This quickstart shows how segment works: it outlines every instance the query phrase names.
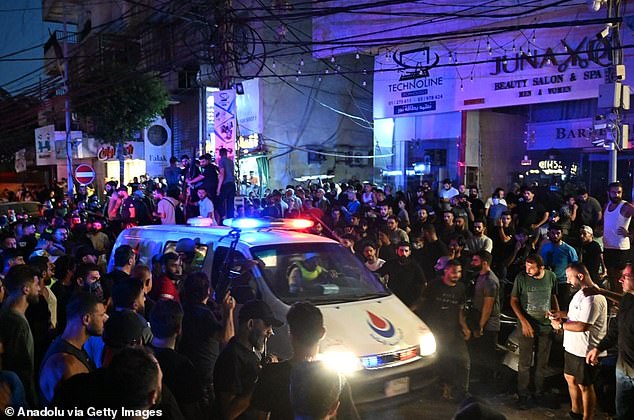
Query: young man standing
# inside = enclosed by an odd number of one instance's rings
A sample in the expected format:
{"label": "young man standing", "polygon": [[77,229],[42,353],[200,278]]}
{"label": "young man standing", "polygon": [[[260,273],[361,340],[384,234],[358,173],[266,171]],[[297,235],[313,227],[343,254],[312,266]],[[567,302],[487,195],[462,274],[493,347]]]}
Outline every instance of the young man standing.
{"label": "young man standing", "polygon": [[34,341],[30,326],[25,316],[26,311],[30,305],[38,302],[40,293],[40,282],[36,271],[28,265],[16,265],[9,270],[3,282],[7,289],[8,295],[0,313],[0,338],[4,347],[2,358],[3,369],[13,371],[18,375],[24,386],[28,403],[32,407],[37,407],[37,397],[34,379],[35,372],[34,361]]}
{"label": "young man standing", "polygon": [[543,393],[545,374],[551,347],[551,325],[547,313],[559,310],[556,294],[557,281],[554,273],[545,268],[543,260],[539,255],[533,254],[526,257],[525,272],[517,274],[511,295],[511,306],[518,319],[518,327],[521,327],[522,335],[518,337],[519,351],[518,379],[519,409],[524,410],[528,409],[529,385],[534,348],[535,350],[535,395],[538,399]]}
{"label": "young man standing", "polygon": [[631,243],[628,231],[631,220],[634,215],[634,206],[622,199],[623,189],[620,182],[614,182],[609,184],[608,191],[608,196],[609,200],[604,211],[604,233],[603,237],[604,251],[604,261],[610,284],[610,288],[614,291],[620,292],[621,287],[618,281],[621,272],[629,259]]}
{"label": "young man standing", "polygon": [[585,297],[582,289],[588,287],[596,287],[592,280],[588,271],[583,263],[571,263],[566,270],[567,282],[577,291],[573,297],[567,312],[563,311],[551,313],[551,325],[556,330],[563,330],[564,334],[563,344],[565,349],[564,360],[564,376],[567,382],[572,406],[570,414],[572,418],[588,420],[593,418],[596,405],[596,394],[594,386],[598,375],[598,367],[586,364],[586,357],[590,349],[596,346],[607,333],[607,301],[605,297],[600,295]]}

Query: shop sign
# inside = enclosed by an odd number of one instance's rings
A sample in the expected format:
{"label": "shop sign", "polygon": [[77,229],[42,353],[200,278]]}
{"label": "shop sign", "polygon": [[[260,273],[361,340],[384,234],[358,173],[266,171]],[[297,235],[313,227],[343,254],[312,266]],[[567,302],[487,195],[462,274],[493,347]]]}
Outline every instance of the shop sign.
{"label": "shop sign", "polygon": [[36,166],[54,165],[57,163],[55,152],[55,129],[54,124],[42,127],[36,128],[34,132],[35,136]]}
{"label": "shop sign", "polygon": [[593,130],[593,121],[590,117],[585,119],[565,120],[561,121],[532,123],[527,124],[527,150],[534,150],[563,149],[592,147],[592,140],[605,137],[605,130]]}
{"label": "shop sign", "polygon": [[572,163],[568,166],[565,166],[562,162],[558,160],[549,159],[545,160],[539,161],[537,165],[539,169],[531,170],[530,169],[530,173],[535,174],[541,173],[547,175],[563,175],[567,172],[572,176],[577,176],[578,167],[576,163]]}
{"label": "shop sign", "polygon": [[146,163],[146,173],[153,177],[163,176],[163,169],[168,166],[169,158],[171,157],[172,143],[172,133],[170,128],[164,118],[159,117],[152,122],[147,128],[143,130],[144,148],[144,156]]}
{"label": "shop sign", "polygon": [[237,121],[236,118],[236,94],[234,90],[231,89],[213,92],[214,108],[215,155],[219,158],[219,150],[224,147],[228,152],[228,158],[233,159],[235,153]]}
{"label": "shop sign", "polygon": [[[143,153],[144,149],[141,142],[126,142],[123,146],[124,155],[124,159],[144,159]],[[101,161],[109,161],[118,160],[116,150],[117,146],[108,144],[104,144],[99,147],[97,154],[97,158]]]}
{"label": "shop sign", "polygon": [[[387,54],[379,54],[375,57],[374,74],[374,119],[520,105],[592,98],[597,97],[599,85],[611,82],[614,76],[612,68],[611,51],[608,40],[595,37],[606,25],[588,25],[575,28],[549,28],[536,31],[535,36],[540,41],[532,41],[521,33],[514,32],[439,43],[419,44]],[[632,60],[630,55],[625,54],[626,66]],[[631,41],[629,33],[624,35],[624,43]],[[491,52],[486,46],[488,41]]]}

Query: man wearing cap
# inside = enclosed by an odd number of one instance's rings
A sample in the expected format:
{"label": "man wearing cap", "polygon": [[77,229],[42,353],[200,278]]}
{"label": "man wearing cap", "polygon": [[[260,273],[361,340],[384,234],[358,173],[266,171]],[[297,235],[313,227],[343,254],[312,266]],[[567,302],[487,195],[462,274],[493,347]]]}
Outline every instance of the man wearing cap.
{"label": "man wearing cap", "polygon": [[265,352],[267,338],[273,334],[272,327],[280,327],[284,324],[276,318],[268,305],[263,301],[255,300],[246,303],[239,312],[239,322],[236,336],[232,338],[220,354],[217,360],[214,371],[214,386],[221,418],[228,419],[253,417],[246,413],[253,414],[249,408],[252,395],[260,373],[261,365],[261,359]]}
{"label": "man wearing cap", "polygon": [[579,250],[580,261],[586,266],[592,280],[596,282],[600,280],[599,273],[600,267],[604,268],[603,272],[605,273],[605,269],[603,261],[602,249],[598,242],[594,241],[592,228],[587,225],[582,225],[579,231],[581,242],[581,246]]}

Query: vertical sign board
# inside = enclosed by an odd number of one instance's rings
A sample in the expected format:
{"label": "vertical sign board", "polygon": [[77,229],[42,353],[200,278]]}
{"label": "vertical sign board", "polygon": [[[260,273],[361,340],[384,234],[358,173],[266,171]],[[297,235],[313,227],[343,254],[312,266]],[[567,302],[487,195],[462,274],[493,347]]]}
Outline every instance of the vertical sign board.
{"label": "vertical sign board", "polygon": [[159,117],[146,128],[143,132],[144,146],[145,151],[146,171],[150,176],[155,177],[163,176],[163,169],[167,166],[172,153],[172,133],[165,119]]}
{"label": "vertical sign board", "polygon": [[37,166],[55,165],[57,163],[55,151],[55,129],[54,125],[49,125],[35,129],[35,140],[36,162]]}
{"label": "vertical sign board", "polygon": [[234,90],[223,90],[213,93],[214,103],[214,124],[215,138],[216,142],[214,151],[217,159],[219,159],[219,148],[226,148],[228,152],[228,158],[234,159],[236,143],[236,131],[237,127],[236,112],[236,95]]}

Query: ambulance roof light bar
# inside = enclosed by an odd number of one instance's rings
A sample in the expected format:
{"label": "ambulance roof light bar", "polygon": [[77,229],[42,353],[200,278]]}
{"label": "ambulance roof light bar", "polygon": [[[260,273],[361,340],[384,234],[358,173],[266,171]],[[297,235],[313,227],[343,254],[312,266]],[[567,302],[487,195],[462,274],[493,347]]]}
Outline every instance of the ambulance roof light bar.
{"label": "ambulance roof light bar", "polygon": [[226,219],[223,221],[223,225],[231,228],[244,230],[266,228],[272,228],[292,230],[300,230],[309,228],[313,226],[314,222],[304,219],[269,219],[247,218],[235,218],[231,219]]}

